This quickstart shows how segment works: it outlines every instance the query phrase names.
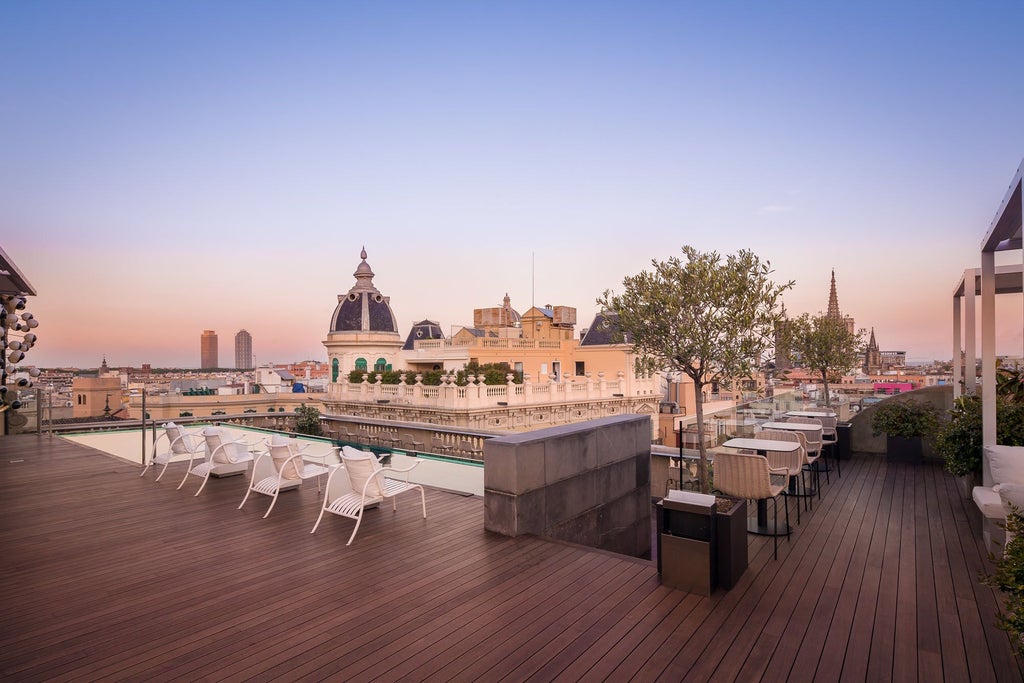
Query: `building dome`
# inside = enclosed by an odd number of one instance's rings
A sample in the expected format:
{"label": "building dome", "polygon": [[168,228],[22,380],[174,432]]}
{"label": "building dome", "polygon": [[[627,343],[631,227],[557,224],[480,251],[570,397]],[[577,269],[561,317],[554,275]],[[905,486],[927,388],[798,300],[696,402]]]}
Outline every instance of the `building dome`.
{"label": "building dome", "polygon": [[422,340],[443,340],[445,337],[438,322],[426,319],[415,323],[408,336],[402,349],[405,350],[413,350],[415,347],[415,342]]}
{"label": "building dome", "polygon": [[356,282],[346,295],[338,294],[338,303],[334,311],[329,329],[330,333],[339,332],[384,332],[397,334],[398,330],[397,322],[389,303],[391,299],[382,295],[373,284],[374,274],[366,260],[367,255],[364,247],[360,254],[361,260],[354,274]]}

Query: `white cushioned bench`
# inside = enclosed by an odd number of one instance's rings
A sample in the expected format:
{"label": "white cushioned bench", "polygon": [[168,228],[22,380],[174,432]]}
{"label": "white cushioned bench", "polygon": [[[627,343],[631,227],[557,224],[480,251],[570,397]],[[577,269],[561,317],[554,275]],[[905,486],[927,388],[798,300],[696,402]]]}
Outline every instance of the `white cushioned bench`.
{"label": "white cushioned bench", "polygon": [[982,534],[987,548],[995,555],[1000,556],[1007,539],[1004,526],[1006,516],[1012,505],[1024,511],[1024,447],[1019,447],[998,445],[984,447],[984,456],[988,462],[993,481],[992,487],[978,486],[972,490],[972,498],[983,516]]}

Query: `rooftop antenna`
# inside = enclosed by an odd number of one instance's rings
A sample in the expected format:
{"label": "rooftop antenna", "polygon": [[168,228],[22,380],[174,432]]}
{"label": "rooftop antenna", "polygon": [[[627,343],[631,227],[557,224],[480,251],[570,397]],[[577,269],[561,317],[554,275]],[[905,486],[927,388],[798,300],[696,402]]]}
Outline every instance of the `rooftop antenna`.
{"label": "rooftop antenna", "polygon": [[535,252],[531,252],[531,308],[535,308]]}

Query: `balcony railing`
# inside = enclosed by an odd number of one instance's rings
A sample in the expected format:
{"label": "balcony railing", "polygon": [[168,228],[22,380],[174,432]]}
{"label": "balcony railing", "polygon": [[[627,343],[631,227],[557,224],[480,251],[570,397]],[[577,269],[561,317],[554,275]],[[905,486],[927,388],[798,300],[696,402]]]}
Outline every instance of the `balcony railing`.
{"label": "balcony railing", "polygon": [[579,401],[609,400],[628,397],[658,395],[657,379],[653,378],[629,378],[621,371],[615,379],[606,379],[603,373],[597,373],[597,377],[566,377],[562,380],[534,383],[527,377],[522,384],[485,385],[479,379],[465,386],[459,386],[450,382],[437,386],[424,386],[416,375],[410,374],[399,384],[337,382],[329,385],[326,400],[367,403],[385,402],[413,406],[458,409],[470,409],[500,406],[520,406]]}

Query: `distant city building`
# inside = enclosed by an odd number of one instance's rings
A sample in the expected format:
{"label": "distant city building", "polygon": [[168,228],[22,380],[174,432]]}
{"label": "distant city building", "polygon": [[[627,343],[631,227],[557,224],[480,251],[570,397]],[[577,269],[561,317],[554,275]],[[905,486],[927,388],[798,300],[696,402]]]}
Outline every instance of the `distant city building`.
{"label": "distant city building", "polygon": [[[657,376],[636,373],[632,344],[616,333],[618,320],[612,311],[599,313],[582,337],[575,338],[576,308],[556,305],[534,306],[522,313],[513,308],[507,292],[500,305],[474,309],[473,327],[463,327],[447,339],[439,322],[422,318],[402,340],[388,297],[378,290],[364,249],[354,275],[356,282],[347,293],[338,295],[326,341],[330,373],[323,404],[327,415],[420,422],[469,429],[500,431],[523,431],[622,413],[657,414],[662,396]],[[506,383],[484,385],[484,374],[457,379],[455,374],[471,364],[507,366]],[[260,377],[259,383],[269,393],[275,390],[273,377]],[[441,383],[425,384],[427,373],[442,373]],[[385,383],[384,374],[397,370],[397,383]],[[652,437],[662,438],[659,425],[652,418]],[[296,378],[282,377],[283,389]]]}
{"label": "distant city building", "polygon": [[238,332],[235,336],[235,368],[244,370],[249,369],[253,369],[252,338],[250,333],[243,329]]}
{"label": "distant city building", "polygon": [[792,368],[793,364],[790,350],[787,338],[789,330],[790,322],[784,303],[782,306],[781,319],[777,324],[775,331],[775,368],[776,372],[783,372]]}
{"label": "distant city building", "polygon": [[218,360],[218,338],[214,330],[203,330],[201,337],[201,358],[200,369],[214,369],[219,367]]}
{"label": "distant city building", "polygon": [[850,334],[855,334],[855,322],[853,317],[842,315],[839,309],[834,268],[831,274],[831,281],[829,299],[826,315],[833,319],[842,321],[845,325],[847,330]]}

